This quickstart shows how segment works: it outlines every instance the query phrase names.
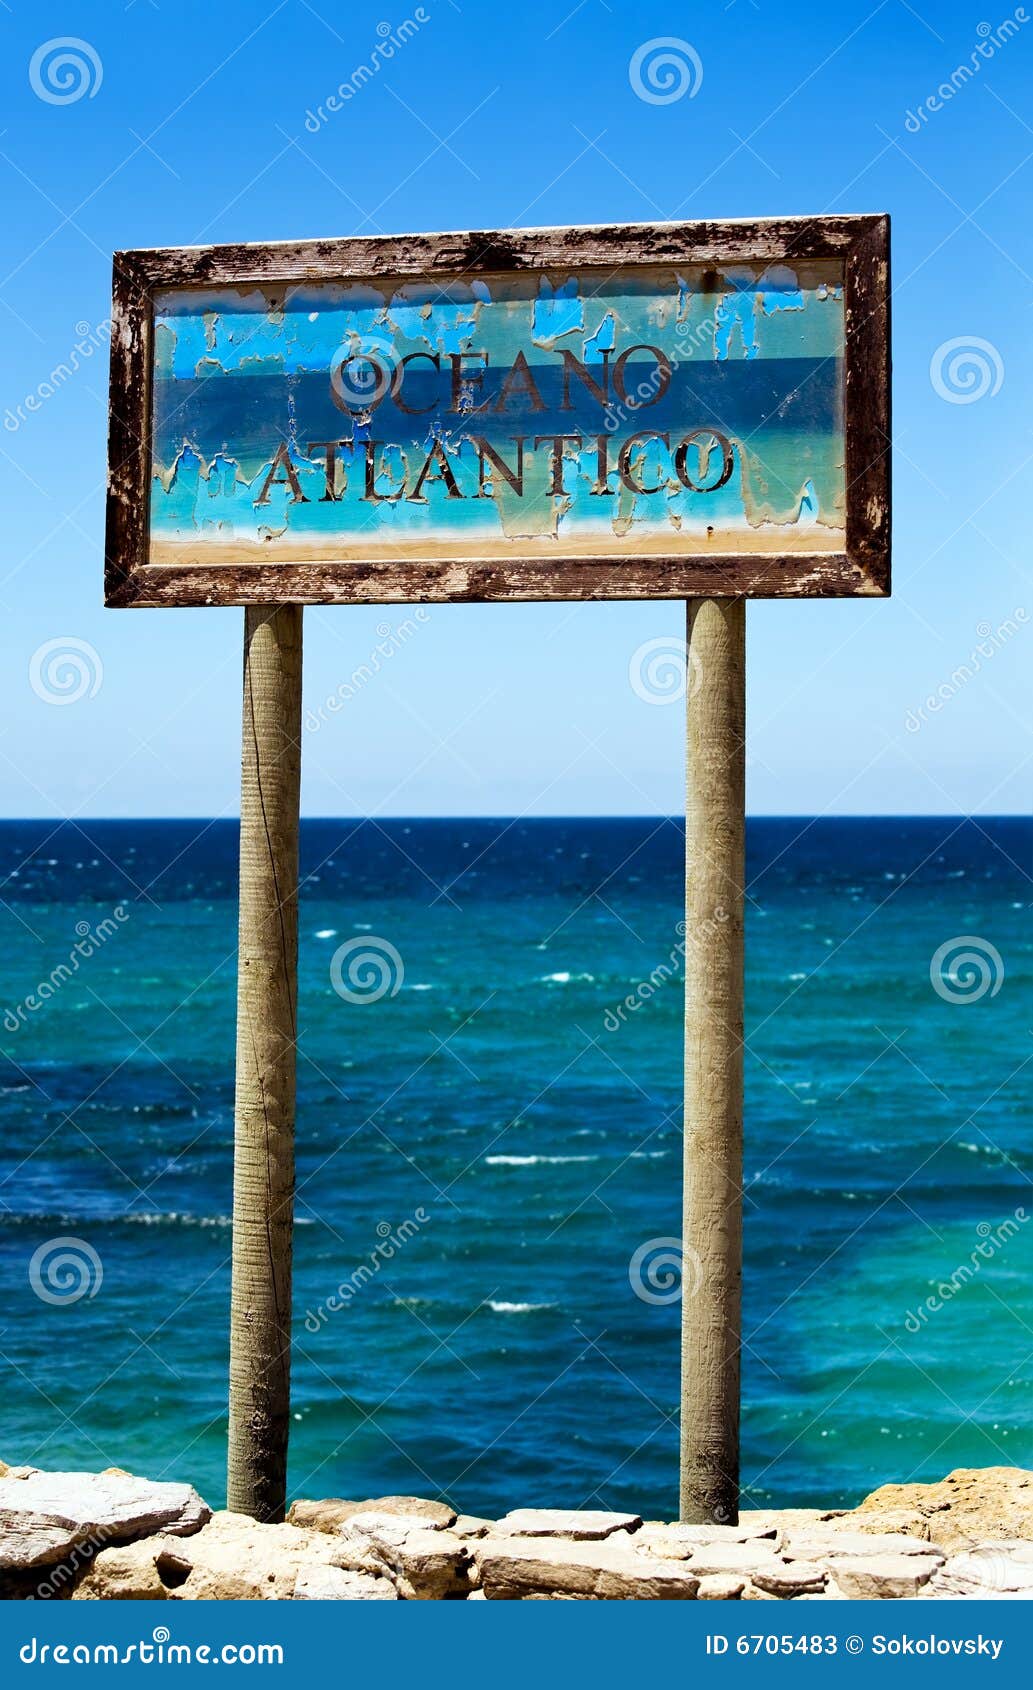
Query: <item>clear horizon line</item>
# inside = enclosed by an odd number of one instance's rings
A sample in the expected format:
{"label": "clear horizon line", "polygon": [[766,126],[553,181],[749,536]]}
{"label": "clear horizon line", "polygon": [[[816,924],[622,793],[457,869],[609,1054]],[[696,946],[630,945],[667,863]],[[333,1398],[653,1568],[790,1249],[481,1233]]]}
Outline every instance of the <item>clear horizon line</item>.
{"label": "clear horizon line", "polygon": [[[524,814],[509,812],[398,813],[387,816],[353,813],[300,814],[300,822],[317,821],[388,824],[396,822],[528,822],[641,821],[684,820],[684,811],[655,811],[633,812],[565,812]],[[1033,814],[1026,811],[849,811],[828,813],[804,811],[767,812],[746,810],[746,820],[827,822],[848,821],[977,821],[1024,820],[1033,822]],[[65,816],[43,815],[0,816],[0,825],[36,824],[53,827],[78,826],[88,823],[111,823],[202,822],[210,826],[239,823],[239,813],[215,815],[202,813]]]}

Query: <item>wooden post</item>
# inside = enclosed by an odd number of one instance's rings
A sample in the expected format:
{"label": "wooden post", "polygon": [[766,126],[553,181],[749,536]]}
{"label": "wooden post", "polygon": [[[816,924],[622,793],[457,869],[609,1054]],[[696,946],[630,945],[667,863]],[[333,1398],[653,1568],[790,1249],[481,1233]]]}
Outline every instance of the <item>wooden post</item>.
{"label": "wooden post", "polygon": [[745,792],[745,600],[699,599],[687,606],[687,732],[683,1274],[680,1518],[691,1523],[738,1522],[742,1212],[744,808]]}
{"label": "wooden post", "polygon": [[228,1507],[265,1522],[284,1519],[289,1412],[297,999],[297,915],[302,653],[302,607],[282,604],[245,609],[240,855],[239,934],[228,1466]]}

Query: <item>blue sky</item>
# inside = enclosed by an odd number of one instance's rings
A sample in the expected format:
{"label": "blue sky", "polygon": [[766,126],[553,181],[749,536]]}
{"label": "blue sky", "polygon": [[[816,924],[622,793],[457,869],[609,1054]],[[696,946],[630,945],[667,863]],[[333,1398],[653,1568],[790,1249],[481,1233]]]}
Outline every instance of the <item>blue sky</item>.
{"label": "blue sky", "polygon": [[[1033,11],[890,0],[830,7],[746,0],[700,8],[585,0],[582,5],[429,0],[407,45],[314,133],[305,120],[416,7],[301,0],[43,5],[14,0],[0,8],[3,71],[0,452],[3,509],[0,813],[13,816],[231,815],[237,803],[241,611],[104,611],[101,585],[107,365],[101,349],[33,410],[24,403],[108,316],[111,250],[120,247],[495,226],[890,210],[893,228],[895,576],[892,601],[754,603],[749,609],[749,807],[754,813],[1011,812],[1029,810],[1028,681],[1033,625],[1029,572],[1033,267],[1029,212],[1033,150]],[[305,743],[303,808],[307,814],[675,813],[683,803],[683,709],[641,699],[628,674],[642,644],[683,637],[681,605],[656,604],[432,607],[402,649]],[[315,608],[306,612],[306,707],[318,714],[403,611]],[[629,63],[642,45],[670,35],[691,46],[703,68],[694,93],[662,105],[643,101],[630,84]],[[48,41],[77,37],[89,90],[63,104],[41,96]],[[76,701],[55,703],[47,664],[69,642],[84,672]],[[950,347],[973,344],[974,364],[950,376]],[[935,94],[958,66],[976,64],[948,101]]]}

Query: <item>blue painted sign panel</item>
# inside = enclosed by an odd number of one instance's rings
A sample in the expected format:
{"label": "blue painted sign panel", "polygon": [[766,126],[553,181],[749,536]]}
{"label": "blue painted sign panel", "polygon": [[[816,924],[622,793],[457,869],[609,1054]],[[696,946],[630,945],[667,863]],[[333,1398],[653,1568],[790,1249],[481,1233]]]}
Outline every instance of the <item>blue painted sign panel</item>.
{"label": "blue painted sign panel", "polygon": [[621,558],[685,554],[842,553],[845,544],[844,281],[842,260],[821,258],[793,263],[525,271],[457,277],[174,288],[156,293],[153,306],[152,443],[148,561],[150,565],[450,560]]}

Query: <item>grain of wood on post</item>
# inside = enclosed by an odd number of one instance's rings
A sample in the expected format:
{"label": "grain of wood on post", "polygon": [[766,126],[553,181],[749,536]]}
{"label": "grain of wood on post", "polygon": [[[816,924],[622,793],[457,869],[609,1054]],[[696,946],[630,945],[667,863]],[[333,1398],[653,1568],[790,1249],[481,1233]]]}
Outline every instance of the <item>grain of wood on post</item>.
{"label": "grain of wood on post", "polygon": [[289,1409],[297,1005],[297,915],[302,653],[302,609],[297,605],[245,609],[240,855],[240,890],[228,1482],[228,1507],[267,1522],[281,1520],[285,1510]]}
{"label": "grain of wood on post", "polygon": [[681,1430],[681,1518],[687,1522],[735,1523],[738,1516],[740,1351],[742,1254],[744,797],[745,793],[745,600],[690,600],[687,615],[687,734],[682,1419]]}

